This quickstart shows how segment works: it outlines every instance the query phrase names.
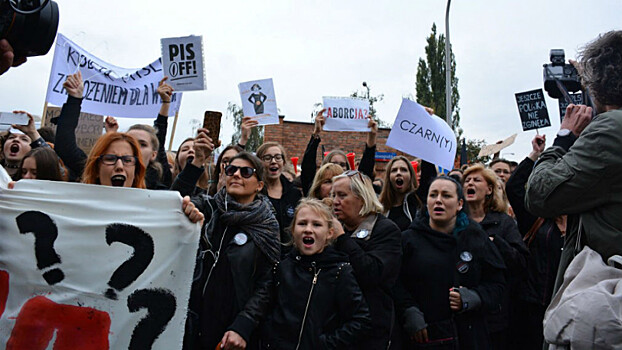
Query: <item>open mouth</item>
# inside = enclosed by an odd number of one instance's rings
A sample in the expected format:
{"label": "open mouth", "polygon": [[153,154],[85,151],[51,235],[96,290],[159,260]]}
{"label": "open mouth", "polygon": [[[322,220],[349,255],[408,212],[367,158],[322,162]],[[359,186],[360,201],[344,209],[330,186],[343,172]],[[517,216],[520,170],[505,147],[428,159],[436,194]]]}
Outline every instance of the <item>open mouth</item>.
{"label": "open mouth", "polygon": [[469,195],[475,195],[476,192],[475,189],[472,188],[468,188],[466,192],[468,196]]}
{"label": "open mouth", "polygon": [[122,175],[114,175],[111,179],[111,183],[113,187],[123,187],[125,183],[126,179],[126,177]]}
{"label": "open mouth", "polygon": [[396,178],[395,182],[397,186],[401,187],[404,183],[404,180],[401,178]]}
{"label": "open mouth", "polygon": [[279,168],[277,166],[271,167],[273,166],[269,167],[269,171],[274,173],[278,172]]}
{"label": "open mouth", "polygon": [[314,238],[310,237],[303,237],[302,241],[304,246],[307,247],[309,247],[313,245],[315,241]]}
{"label": "open mouth", "polygon": [[188,162],[192,162],[194,160],[194,156],[189,156],[187,159]]}
{"label": "open mouth", "polygon": [[444,213],[445,211],[445,209],[441,207],[435,207],[433,210],[434,213]]}
{"label": "open mouth", "polygon": [[11,153],[18,153],[20,148],[19,145],[14,143],[14,144],[11,145],[9,150],[10,150]]}

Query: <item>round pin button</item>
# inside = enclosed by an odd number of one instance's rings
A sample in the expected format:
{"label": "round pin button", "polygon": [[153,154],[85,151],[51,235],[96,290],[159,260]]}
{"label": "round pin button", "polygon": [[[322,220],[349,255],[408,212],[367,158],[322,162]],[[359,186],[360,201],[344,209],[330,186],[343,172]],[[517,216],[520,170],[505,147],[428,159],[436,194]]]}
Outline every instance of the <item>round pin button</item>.
{"label": "round pin button", "polygon": [[244,245],[248,240],[248,236],[244,233],[239,233],[234,236],[234,242],[238,245]]}
{"label": "round pin button", "polygon": [[466,262],[470,262],[472,259],[473,258],[471,253],[467,251],[463,251],[460,255],[460,258],[461,260]]}
{"label": "round pin button", "polygon": [[356,233],[356,237],[360,239],[363,239],[369,236],[370,232],[370,231],[366,229],[362,229],[364,230],[361,230]]}

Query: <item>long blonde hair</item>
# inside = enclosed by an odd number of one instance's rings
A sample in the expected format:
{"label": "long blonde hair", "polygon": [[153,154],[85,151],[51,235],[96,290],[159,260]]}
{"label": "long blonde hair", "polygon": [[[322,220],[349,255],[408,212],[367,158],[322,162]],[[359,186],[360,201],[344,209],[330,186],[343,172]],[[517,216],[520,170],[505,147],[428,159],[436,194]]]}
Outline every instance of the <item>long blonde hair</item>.
{"label": "long blonde hair", "polygon": [[485,168],[484,164],[478,163],[468,167],[464,172],[463,177],[463,185],[469,175],[480,173],[488,185],[492,190],[491,194],[486,196],[484,203],[484,210],[486,213],[490,211],[507,213],[507,208],[504,203],[502,195],[498,194],[499,190],[497,187],[497,176],[492,170]]}

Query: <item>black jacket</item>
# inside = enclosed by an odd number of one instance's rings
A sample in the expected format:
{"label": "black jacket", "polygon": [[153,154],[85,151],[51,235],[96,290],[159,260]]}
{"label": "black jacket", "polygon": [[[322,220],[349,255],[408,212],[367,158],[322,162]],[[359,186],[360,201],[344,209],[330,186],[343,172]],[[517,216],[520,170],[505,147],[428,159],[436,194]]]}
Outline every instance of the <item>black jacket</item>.
{"label": "black jacket", "polygon": [[294,217],[295,210],[302,196],[299,190],[283,175],[281,175],[280,180],[282,187],[282,195],[280,199],[275,199],[269,198],[273,205],[276,212],[275,215],[280,227],[280,234],[281,242],[286,243],[291,241],[291,235],[289,231],[290,224]]}
{"label": "black jacket", "polygon": [[[520,285],[518,295],[520,299],[528,302],[546,306],[550,303],[561,255],[564,240],[558,227],[553,219],[545,219],[528,247],[530,254],[528,262],[527,283]],[[519,164],[506,184],[507,197],[515,213],[520,233],[524,237],[536,221],[537,217],[528,212],[524,205],[525,187],[534,166],[534,161],[527,157]]]}
{"label": "black jacket", "polygon": [[344,349],[350,347],[358,337],[368,330],[371,324],[369,310],[354,276],[352,268],[347,261],[347,256],[334,250],[330,245],[322,253],[311,256],[302,256],[294,250],[277,266],[273,282],[271,311],[262,328],[261,342],[263,349],[296,349],[300,340],[300,349]]}
{"label": "black jacket", "polygon": [[395,222],[402,232],[407,229],[416,217],[419,209],[421,205],[415,192],[411,192],[406,195],[402,205],[391,208],[388,213],[388,218]]}
{"label": "black jacket", "polygon": [[507,328],[509,324],[509,313],[510,303],[516,295],[516,289],[525,279],[529,253],[518,230],[516,222],[507,214],[498,212],[488,212],[480,224],[489,237],[494,237],[493,242],[499,251],[507,268],[505,277],[507,285],[503,299],[497,311],[492,311],[488,318],[488,326],[491,333],[503,330]]}
{"label": "black jacket", "polygon": [[190,159],[188,160],[184,168],[175,178],[169,190],[178,191],[182,197],[187,196],[195,197],[206,194],[208,192],[206,190],[201,188],[196,185],[199,180],[205,169],[204,167],[197,167],[192,164]]}
{"label": "black jacket", "polygon": [[[266,286],[270,283],[273,264],[248,235],[236,227],[225,227],[219,219],[220,213],[213,199],[206,196],[200,196],[192,199],[197,208],[204,214],[206,223],[201,237],[200,246],[190,298],[189,311],[184,342],[184,349],[214,349],[226,331],[232,330],[241,335],[247,342],[247,349],[258,349],[258,339],[253,332],[257,325],[254,320],[258,319],[262,311],[257,304],[248,302],[258,291],[267,291]],[[211,269],[217,255],[218,263]],[[243,239],[236,239],[236,235],[241,235]]]}
{"label": "black jacket", "polygon": [[339,237],[334,245],[337,250],[343,252],[348,256],[358,283],[362,290],[370,310],[372,323],[372,330],[358,340],[356,348],[361,349],[386,349],[393,326],[394,309],[392,295],[392,288],[398,276],[401,257],[401,233],[398,227],[393,222],[379,213],[377,219],[370,233],[365,237],[357,238],[357,230],[352,233],[347,232]]}
{"label": "black jacket", "polygon": [[[416,329],[428,328],[428,338],[438,344],[440,340],[455,337],[455,328],[459,341],[460,349],[488,349],[488,337],[485,320],[485,313],[496,308],[502,297],[504,286],[503,261],[498,251],[478,224],[465,218],[462,230],[457,230],[452,234],[441,233],[430,228],[428,215],[419,215],[410,228],[402,233],[403,254],[400,278],[394,290],[396,306],[401,325],[411,321],[413,307],[423,314],[422,323]],[[473,301],[462,311],[455,313],[449,308],[449,289],[462,286],[476,292],[480,302],[479,306]],[[410,339],[405,339],[405,344],[409,344]],[[468,301],[465,295],[463,302]],[[454,349],[448,344],[448,349]]]}

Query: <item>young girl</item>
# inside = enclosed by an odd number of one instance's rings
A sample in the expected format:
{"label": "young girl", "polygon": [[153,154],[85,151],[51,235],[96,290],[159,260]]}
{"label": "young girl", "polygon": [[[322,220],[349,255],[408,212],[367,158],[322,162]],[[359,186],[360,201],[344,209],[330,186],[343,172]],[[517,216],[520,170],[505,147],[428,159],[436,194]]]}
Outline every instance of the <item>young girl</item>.
{"label": "young girl", "polygon": [[368,330],[371,321],[368,308],[345,255],[335,250],[329,245],[337,230],[342,230],[341,226],[333,217],[329,208],[317,199],[302,199],[295,212],[295,216],[291,226],[294,248],[275,269],[274,278],[264,301],[270,305],[265,312],[268,316],[262,327],[261,342],[262,349],[345,349],[351,347],[354,341]]}

